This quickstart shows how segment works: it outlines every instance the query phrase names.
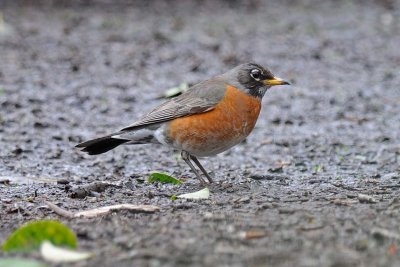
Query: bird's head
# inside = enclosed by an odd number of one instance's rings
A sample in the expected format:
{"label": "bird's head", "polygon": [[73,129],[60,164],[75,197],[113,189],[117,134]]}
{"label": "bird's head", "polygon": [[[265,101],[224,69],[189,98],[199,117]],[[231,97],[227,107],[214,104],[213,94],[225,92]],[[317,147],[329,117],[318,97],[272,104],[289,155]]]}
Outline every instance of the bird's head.
{"label": "bird's head", "polygon": [[270,87],[278,85],[289,85],[289,82],[286,81],[273,75],[270,70],[257,64],[253,63],[246,63],[238,66],[226,73],[224,75],[228,81],[228,83],[240,89],[253,96],[261,98],[263,97],[265,93]]}

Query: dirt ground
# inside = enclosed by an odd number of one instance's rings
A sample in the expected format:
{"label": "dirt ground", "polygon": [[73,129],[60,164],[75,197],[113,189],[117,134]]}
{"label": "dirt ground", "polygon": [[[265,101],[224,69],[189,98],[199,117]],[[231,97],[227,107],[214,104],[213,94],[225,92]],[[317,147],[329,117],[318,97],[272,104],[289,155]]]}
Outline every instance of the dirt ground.
{"label": "dirt ground", "polygon": [[[55,1],[0,1],[0,8],[4,21],[0,28],[0,243],[19,226],[28,221],[49,218],[60,219],[77,233],[82,250],[95,252],[97,257],[71,266],[400,266],[400,169],[399,165],[400,145],[400,3],[393,1],[210,1],[117,1],[83,2]],[[173,152],[164,147],[146,145],[123,147],[99,156],[88,156],[73,148],[78,142],[125,127],[161,101],[158,97],[168,89],[184,82],[193,84],[248,61],[254,61],[271,68],[276,75],[291,81],[293,85],[272,89],[264,96],[262,113],[255,129],[245,142],[216,157],[201,160],[218,182],[210,186],[210,200],[195,201],[170,199],[171,195],[195,191],[202,188],[183,161]],[[44,208],[43,199],[73,211],[120,203],[159,205],[162,211],[149,214],[136,214],[124,211],[93,219],[65,219]],[[183,186],[148,184],[147,177],[153,171],[162,171],[186,180]],[[78,197],[74,190],[100,180],[111,184],[103,190]]]}

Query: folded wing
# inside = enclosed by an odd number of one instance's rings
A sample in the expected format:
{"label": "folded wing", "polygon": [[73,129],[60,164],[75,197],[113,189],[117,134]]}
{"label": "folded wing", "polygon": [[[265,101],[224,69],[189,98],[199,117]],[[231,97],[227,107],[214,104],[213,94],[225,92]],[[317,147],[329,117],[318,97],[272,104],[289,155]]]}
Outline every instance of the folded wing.
{"label": "folded wing", "polygon": [[203,113],[211,110],[221,101],[225,94],[226,89],[226,85],[218,80],[217,77],[212,81],[209,80],[198,84],[189,89],[187,92],[160,105],[154,109],[138,121],[122,129],[121,131],[127,131],[139,129],[143,127],[168,121],[178,118],[194,114]]}

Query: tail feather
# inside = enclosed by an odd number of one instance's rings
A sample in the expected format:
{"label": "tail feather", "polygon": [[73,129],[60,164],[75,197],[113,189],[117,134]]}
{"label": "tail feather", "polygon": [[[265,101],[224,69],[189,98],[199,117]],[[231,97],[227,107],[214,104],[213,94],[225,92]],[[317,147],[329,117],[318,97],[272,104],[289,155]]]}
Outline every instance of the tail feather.
{"label": "tail feather", "polygon": [[76,145],[77,148],[83,148],[82,151],[86,152],[90,155],[94,155],[101,154],[113,149],[118,146],[122,144],[131,141],[129,140],[113,138],[112,139],[112,135],[107,135],[109,136],[106,136],[87,141]]}

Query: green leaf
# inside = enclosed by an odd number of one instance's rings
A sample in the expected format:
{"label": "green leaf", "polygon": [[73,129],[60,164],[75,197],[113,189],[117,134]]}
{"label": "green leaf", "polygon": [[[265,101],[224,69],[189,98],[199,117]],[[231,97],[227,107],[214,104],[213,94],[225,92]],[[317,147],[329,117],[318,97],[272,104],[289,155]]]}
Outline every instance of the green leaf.
{"label": "green leaf", "polygon": [[48,261],[53,262],[59,263],[62,262],[73,262],[85,260],[93,256],[94,256],[94,254],[86,252],[73,251],[73,250],[62,248],[55,246],[50,242],[48,241],[44,241],[41,246],[40,251],[43,258]]}
{"label": "green leaf", "polygon": [[70,229],[59,221],[44,220],[42,221],[37,221],[29,223],[23,226],[18,229],[7,239],[3,245],[3,251],[8,252],[16,251],[20,251],[25,252],[33,250],[38,249],[43,241],[47,240],[58,246],[64,246],[72,248],[76,248],[78,244],[76,236]]}
{"label": "green leaf", "polygon": [[210,195],[210,192],[208,188],[205,188],[201,190],[196,192],[184,194],[176,196],[177,198],[188,199],[208,199]]}
{"label": "green leaf", "polygon": [[3,258],[1,259],[0,260],[0,267],[45,267],[47,266],[43,263],[36,261],[27,259],[19,258]]}
{"label": "green leaf", "polygon": [[164,183],[174,184],[179,185],[183,182],[174,177],[170,176],[166,174],[155,172],[153,172],[149,177],[148,182],[149,180],[149,183],[159,182]]}

